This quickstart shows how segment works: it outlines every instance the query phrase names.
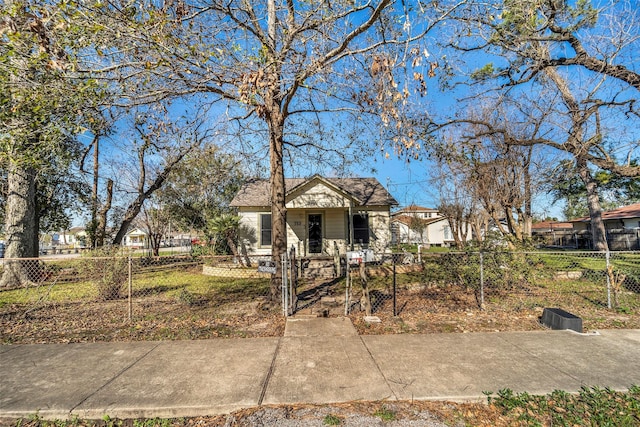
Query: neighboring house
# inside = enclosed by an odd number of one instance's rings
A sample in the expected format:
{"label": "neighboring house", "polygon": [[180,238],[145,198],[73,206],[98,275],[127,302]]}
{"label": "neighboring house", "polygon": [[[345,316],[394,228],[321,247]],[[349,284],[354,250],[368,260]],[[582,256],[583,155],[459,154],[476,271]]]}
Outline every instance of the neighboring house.
{"label": "neighboring house", "polygon": [[86,231],[84,227],[73,227],[69,230],[65,230],[58,233],[55,233],[52,235],[51,244],[54,247],[77,248],[84,248],[87,243],[88,237]]}
{"label": "neighboring house", "polygon": [[573,223],[569,222],[547,221],[543,221],[532,224],[531,230],[532,232],[532,238],[538,243],[547,246],[570,247],[577,247],[578,245],[577,235],[574,231]]}
{"label": "neighboring house", "polygon": [[148,238],[147,233],[139,228],[134,228],[136,229],[131,230],[125,235],[124,242],[124,246],[129,248],[136,249],[148,248]]}
{"label": "neighboring house", "polygon": [[440,246],[450,246],[455,243],[449,221],[439,213],[438,209],[428,208],[415,205],[411,205],[392,213],[392,240],[393,244],[407,243]]}
{"label": "neighboring house", "polygon": [[[298,178],[285,179],[286,192],[285,197],[287,212],[287,248],[293,246],[301,256],[326,254],[334,255],[336,247],[342,255],[349,250],[371,249],[376,252],[385,251],[391,243],[390,222],[390,208],[398,203],[375,178],[328,178],[315,175],[308,179]],[[271,220],[270,189],[268,179],[249,183],[243,186],[229,205],[238,209],[238,214],[241,218],[240,240],[239,245],[240,250],[249,254],[271,254]]]}
{"label": "neighboring house", "polygon": [[[602,217],[607,234],[607,239],[610,249],[615,250],[633,250],[640,249],[640,203],[637,203],[616,209],[607,211],[602,213]],[[588,239],[585,243],[581,243],[578,247],[584,247],[588,248],[592,247],[589,234],[591,225],[589,216],[571,221],[573,225],[576,235],[582,237],[582,241]]]}

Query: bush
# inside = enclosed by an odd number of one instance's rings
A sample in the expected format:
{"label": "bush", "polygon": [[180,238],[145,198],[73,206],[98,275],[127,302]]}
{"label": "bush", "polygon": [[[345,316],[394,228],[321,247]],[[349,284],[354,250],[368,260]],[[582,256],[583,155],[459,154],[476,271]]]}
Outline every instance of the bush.
{"label": "bush", "polygon": [[216,250],[213,246],[209,245],[193,245],[191,248],[190,255],[195,258],[198,257],[203,256],[207,256],[216,255]]}
{"label": "bush", "polygon": [[127,284],[129,258],[114,248],[104,248],[89,252],[83,257],[80,268],[81,274],[85,275],[96,287],[98,298],[104,300],[114,300],[122,297]]}

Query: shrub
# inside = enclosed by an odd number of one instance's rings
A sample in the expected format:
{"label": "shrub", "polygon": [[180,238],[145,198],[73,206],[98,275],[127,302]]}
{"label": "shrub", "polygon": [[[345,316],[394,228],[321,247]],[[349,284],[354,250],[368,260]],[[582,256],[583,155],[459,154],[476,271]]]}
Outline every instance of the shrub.
{"label": "shrub", "polygon": [[89,278],[89,279],[96,287],[98,298],[104,300],[113,300],[121,298],[127,283],[129,258],[123,253],[114,248],[102,248],[87,253],[83,258],[80,267],[81,273]]}
{"label": "shrub", "polygon": [[195,258],[197,257],[204,256],[216,255],[216,251],[214,247],[210,245],[193,245],[191,248],[190,255]]}

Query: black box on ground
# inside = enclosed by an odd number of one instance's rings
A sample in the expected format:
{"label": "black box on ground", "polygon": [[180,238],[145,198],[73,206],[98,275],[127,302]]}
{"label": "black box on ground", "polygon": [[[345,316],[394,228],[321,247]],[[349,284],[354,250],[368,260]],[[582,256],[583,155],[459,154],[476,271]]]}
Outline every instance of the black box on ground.
{"label": "black box on ground", "polygon": [[581,318],[560,308],[544,308],[541,321],[544,325],[554,330],[563,330],[568,329],[583,333],[582,321]]}

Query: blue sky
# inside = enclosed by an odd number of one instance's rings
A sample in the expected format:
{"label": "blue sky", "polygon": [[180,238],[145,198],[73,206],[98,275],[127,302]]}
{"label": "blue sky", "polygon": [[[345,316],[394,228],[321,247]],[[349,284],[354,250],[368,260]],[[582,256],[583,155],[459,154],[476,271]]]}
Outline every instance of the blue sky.
{"label": "blue sky", "polygon": [[[413,160],[409,162],[408,161],[391,156],[387,158],[379,154],[370,165],[369,169],[361,168],[355,171],[357,175],[366,176],[373,176],[389,190],[401,206],[406,206],[411,204],[415,204],[435,208],[439,203],[437,195],[432,189],[429,180],[428,171],[429,163],[425,160]],[[370,168],[376,169],[373,174]]]}
{"label": "blue sky", "polygon": [[[354,171],[358,176],[373,176],[386,187],[398,202],[400,207],[415,204],[436,209],[439,203],[438,189],[434,187],[428,174],[430,163],[427,159],[408,162],[401,159],[391,157],[388,160],[379,155],[371,165],[376,170],[373,174],[370,169],[361,168]],[[562,203],[553,203],[549,195],[543,193],[535,196],[533,204],[534,213],[540,216],[549,216],[562,219]]]}

